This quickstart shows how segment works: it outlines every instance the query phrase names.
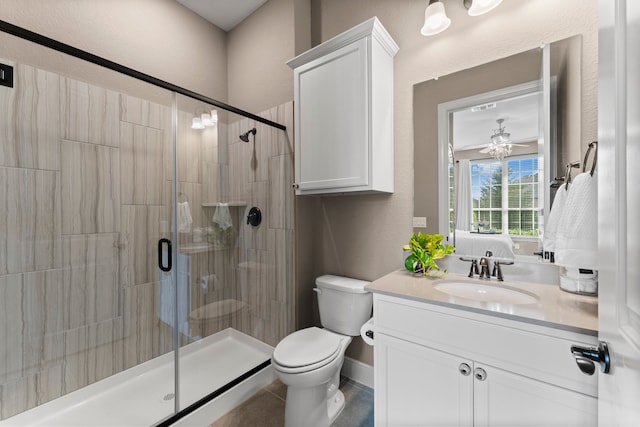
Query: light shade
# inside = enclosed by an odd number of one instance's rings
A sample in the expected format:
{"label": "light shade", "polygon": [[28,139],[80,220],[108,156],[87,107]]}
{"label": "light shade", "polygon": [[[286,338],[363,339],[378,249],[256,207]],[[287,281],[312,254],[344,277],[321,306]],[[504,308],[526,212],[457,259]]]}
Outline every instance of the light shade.
{"label": "light shade", "polygon": [[472,3],[468,10],[468,14],[471,16],[478,16],[486,13],[492,10],[500,4],[503,0],[472,0]]}
{"label": "light shade", "polygon": [[212,126],[215,124],[213,121],[210,113],[206,112],[201,114],[201,124],[207,127]]}
{"label": "light shade", "polygon": [[201,122],[204,126],[208,127],[215,126],[217,123],[218,119],[217,110],[211,110],[211,112],[206,112],[201,114]]}
{"label": "light shade", "polygon": [[494,158],[501,161],[506,157],[511,155],[512,151],[512,144],[508,143],[499,143],[493,142],[489,144],[487,152]]}
{"label": "light shade", "polygon": [[195,117],[192,119],[192,123],[191,128],[194,129],[204,129],[205,127],[200,117]]}
{"label": "light shade", "polygon": [[425,11],[425,21],[420,33],[425,36],[435,35],[447,29],[450,25],[451,21],[447,16],[445,11],[444,4],[438,1],[428,5]]}

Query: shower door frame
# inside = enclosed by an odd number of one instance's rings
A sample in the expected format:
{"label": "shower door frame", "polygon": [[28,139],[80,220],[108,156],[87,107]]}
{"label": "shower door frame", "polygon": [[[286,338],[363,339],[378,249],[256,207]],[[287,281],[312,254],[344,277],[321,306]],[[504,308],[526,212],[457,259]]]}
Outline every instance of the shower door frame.
{"label": "shower door frame", "polygon": [[[172,152],[173,156],[172,166],[174,175],[171,186],[172,198],[171,214],[173,226],[171,232],[172,240],[170,257],[177,262],[178,235],[176,219],[176,210],[178,189],[177,174],[177,124],[178,107],[177,95],[179,94],[278,129],[284,131],[288,130],[286,126],[203,95],[125,66],[88,52],[2,20],[0,20],[0,32],[6,33],[36,44],[74,57],[172,92],[172,102],[171,123],[173,148]],[[174,361],[174,378],[175,398],[174,413],[163,420],[159,420],[156,426],[168,426],[183,418],[262,370],[270,365],[271,361],[267,360],[181,410],[180,406],[179,367],[180,339],[177,304],[178,300],[177,275],[178,271],[177,263],[173,262],[170,270],[175,292],[174,299],[176,306],[174,312],[173,339]]]}

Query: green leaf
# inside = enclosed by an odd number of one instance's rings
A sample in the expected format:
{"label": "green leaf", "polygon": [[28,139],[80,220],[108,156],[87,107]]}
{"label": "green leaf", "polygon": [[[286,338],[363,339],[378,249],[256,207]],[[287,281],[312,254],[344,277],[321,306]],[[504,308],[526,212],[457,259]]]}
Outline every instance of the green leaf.
{"label": "green leaf", "polygon": [[410,271],[413,272],[415,268],[415,265],[417,261],[416,257],[412,254],[408,256],[407,257],[404,262],[405,268]]}
{"label": "green leaf", "polygon": [[425,234],[419,231],[417,234],[413,233],[408,244],[403,246],[404,250],[410,249],[412,253],[405,261],[405,268],[411,271],[415,271],[415,266],[417,262],[421,263],[424,267],[424,273],[427,274],[429,269],[439,270],[435,260],[443,258],[448,254],[452,254],[455,249],[452,245],[442,243],[444,236],[440,234]]}

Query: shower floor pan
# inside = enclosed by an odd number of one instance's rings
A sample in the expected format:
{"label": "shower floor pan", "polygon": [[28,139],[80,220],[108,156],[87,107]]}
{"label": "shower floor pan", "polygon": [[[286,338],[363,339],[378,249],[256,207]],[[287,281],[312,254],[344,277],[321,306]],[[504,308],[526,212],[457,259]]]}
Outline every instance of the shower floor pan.
{"label": "shower floor pan", "polygon": [[[15,416],[0,421],[0,426],[148,426],[153,425],[173,414],[175,402],[174,387],[174,354],[170,352]],[[272,347],[234,329],[229,328],[181,348],[179,369],[180,381],[180,404],[183,409],[269,359],[273,351]],[[226,413],[276,378],[270,366],[234,387],[179,421],[174,425],[207,425]]]}

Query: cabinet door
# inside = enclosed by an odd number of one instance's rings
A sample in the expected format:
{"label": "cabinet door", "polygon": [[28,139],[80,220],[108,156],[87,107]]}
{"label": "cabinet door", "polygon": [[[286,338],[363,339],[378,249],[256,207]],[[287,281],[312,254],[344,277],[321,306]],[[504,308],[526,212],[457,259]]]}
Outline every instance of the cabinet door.
{"label": "cabinet door", "polygon": [[[597,402],[596,398],[485,365],[476,363],[474,371],[474,426],[533,426],[537,427],[550,426],[560,426],[565,427],[576,426],[584,427],[597,426]],[[484,370],[485,378],[479,379],[480,369]]]}
{"label": "cabinet door", "polygon": [[[374,355],[375,359],[375,421],[377,426],[473,426],[473,387],[472,362],[459,357],[377,333],[375,337]],[[461,365],[469,367],[469,374],[465,375],[460,372]]]}
{"label": "cabinet door", "polygon": [[324,189],[346,189],[350,187],[365,186],[369,184],[369,93],[368,89],[370,80],[367,63],[367,39],[362,39],[297,68],[294,73],[297,106],[296,155],[296,182],[300,192]]}

